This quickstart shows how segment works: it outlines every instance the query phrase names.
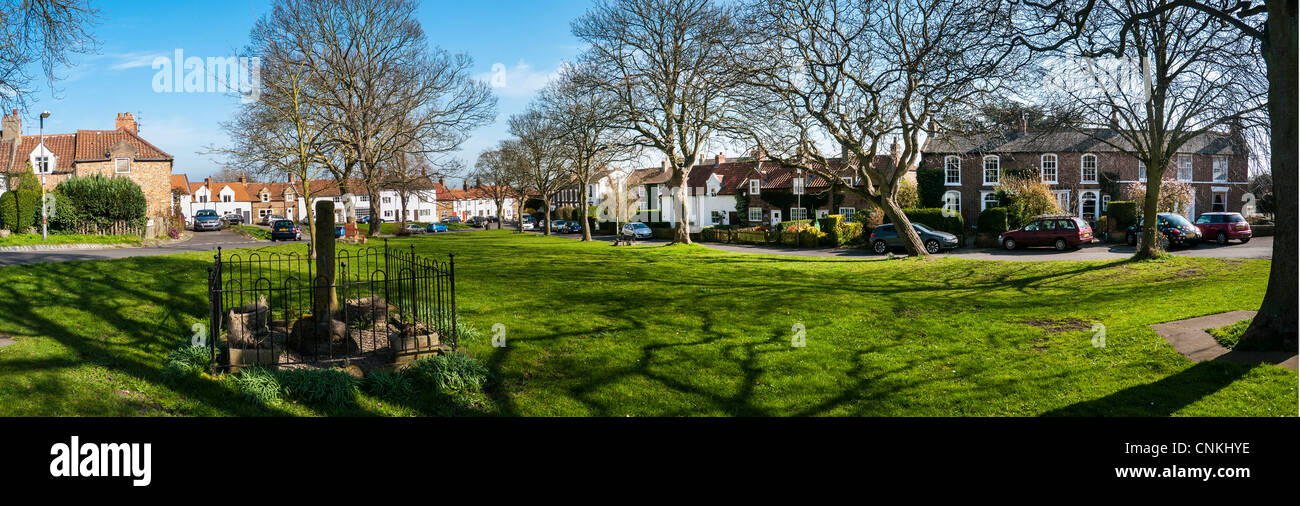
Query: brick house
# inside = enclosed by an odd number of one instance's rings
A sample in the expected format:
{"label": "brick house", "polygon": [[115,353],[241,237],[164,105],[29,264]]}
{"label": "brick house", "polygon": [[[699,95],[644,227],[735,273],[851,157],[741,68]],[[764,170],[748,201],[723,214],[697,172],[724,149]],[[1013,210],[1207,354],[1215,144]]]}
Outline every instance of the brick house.
{"label": "brick house", "polygon": [[[960,211],[967,225],[976,223],[979,211],[996,205],[996,187],[1005,171],[1029,169],[1051,187],[1061,205],[1068,213],[1092,220],[1106,213],[1109,202],[1123,198],[1118,194],[1126,183],[1146,183],[1146,168],[1135,158],[1098,139],[1117,136],[1113,131],[1100,129],[1087,132],[1029,132],[1022,122],[1021,130],[1006,135],[975,138],[938,132],[923,147],[922,169],[943,170],[946,191],[944,195],[945,205]],[[1163,179],[1189,182],[1194,191],[1194,199],[1182,213],[1194,220],[1198,213],[1214,211],[1240,211],[1248,180],[1249,153],[1239,130],[1225,133],[1209,132],[1193,138],[1175,155],[1174,166],[1166,171]],[[1114,184],[1107,184],[1107,174],[1113,175]]]}
{"label": "brick house", "polygon": [[254,223],[261,223],[266,216],[277,215],[292,220],[300,220],[299,205],[296,188],[292,182],[255,183],[248,183],[246,178],[241,177],[239,182],[245,186],[245,192],[251,200],[250,212]]}
{"label": "brick house", "polygon": [[[845,191],[844,186],[863,188],[865,181],[851,170],[844,167],[842,159],[830,159],[829,163],[832,171],[840,177],[839,191],[840,202],[836,203],[826,194],[833,188],[830,180],[809,171],[779,165],[774,161],[751,162],[752,167],[743,177],[738,194],[748,199],[746,221],[752,224],[759,223],[770,225],[784,221],[820,218],[833,214],[851,216],[857,211],[875,206],[856,193]],[[883,167],[893,163],[893,155],[876,155],[874,166]],[[915,168],[903,176],[908,181],[915,182]],[[809,206],[816,209],[815,216],[808,213]]]}
{"label": "brick house", "polygon": [[12,114],[0,119],[0,172],[21,173],[33,167],[47,190],[52,190],[61,182],[73,176],[82,177],[98,174],[110,177],[127,177],[140,186],[147,201],[147,216],[151,219],[169,216],[172,208],[172,170],[174,158],[138,135],[138,125],[131,113],[120,113],[115,117],[115,130],[78,130],[74,133],[46,133],[43,146],[40,135],[23,135],[21,119],[15,109]]}

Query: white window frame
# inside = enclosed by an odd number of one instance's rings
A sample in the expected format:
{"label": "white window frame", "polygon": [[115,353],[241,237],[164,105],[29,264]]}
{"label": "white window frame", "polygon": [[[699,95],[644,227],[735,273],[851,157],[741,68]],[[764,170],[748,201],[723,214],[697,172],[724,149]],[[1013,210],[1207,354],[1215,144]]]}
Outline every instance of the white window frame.
{"label": "white window frame", "polygon": [[[1226,188],[1213,188],[1211,194],[1211,212],[1228,212],[1228,192]],[[1223,202],[1222,209],[1218,208],[1215,200],[1218,195],[1223,195]]]}
{"label": "white window frame", "polygon": [[853,177],[841,177],[841,181],[847,186],[854,186],[853,181]]}
{"label": "white window frame", "polygon": [[[982,170],[982,175],[983,185],[988,186],[994,186],[1000,183],[1000,155],[987,155],[983,157]],[[994,180],[990,183],[989,178],[990,171],[989,166],[990,160],[993,162],[993,170]]]}
{"label": "white window frame", "polygon": [[1071,199],[1070,195],[1071,191],[1067,189],[1065,190],[1054,190],[1053,193],[1057,200],[1058,205],[1064,212],[1068,213],[1069,211]]}
{"label": "white window frame", "polygon": [[[954,190],[948,190],[943,195],[943,209],[952,211],[961,214],[962,210],[962,196],[960,191]],[[955,203],[955,205],[950,207],[949,203]]]}
{"label": "white window frame", "polygon": [[748,207],[748,221],[752,223],[757,222],[762,222],[762,208],[756,207]]}
{"label": "white window frame", "polygon": [[792,179],[792,193],[796,195],[800,195],[804,194],[804,190],[805,182],[801,176],[797,176]]}
{"label": "white window frame", "polygon": [[1102,195],[1101,202],[1100,213],[1106,213],[1108,209],[1108,206],[1111,200],[1111,195]]}
{"label": "white window frame", "polygon": [[[951,155],[944,157],[945,186],[961,186],[961,160],[960,156]],[[949,172],[950,170],[956,175],[955,181],[953,181]]]}
{"label": "white window frame", "polygon": [[[1080,158],[1080,180],[1082,184],[1094,184],[1098,183],[1099,173],[1099,158],[1094,154],[1083,154]],[[1092,161],[1092,173],[1090,178],[1088,172],[1088,162]]]}
{"label": "white window frame", "polygon": [[1138,159],[1138,182],[1147,182],[1147,172],[1148,172],[1146,164],[1142,161]]}
{"label": "white window frame", "polygon": [[[992,207],[997,207],[998,203],[996,196],[997,193],[994,191],[980,191],[980,212]],[[987,198],[991,196],[995,197],[991,205]]]}
{"label": "white window frame", "polygon": [[[1059,184],[1059,159],[1057,155],[1053,154],[1043,154],[1040,158],[1040,165],[1041,181],[1050,184]],[[1049,173],[1049,160],[1050,162],[1050,178],[1048,177]]]}
{"label": "white window frame", "polygon": [[789,221],[798,221],[807,219],[807,209],[799,207],[790,208],[790,214]]}
{"label": "white window frame", "polygon": [[[1177,180],[1180,181],[1189,182],[1194,179],[1194,160],[1191,154],[1176,154]],[[1187,172],[1185,179],[1183,171],[1185,167]],[[1184,161],[1186,161],[1186,168],[1184,165]]]}
{"label": "white window frame", "polygon": [[[116,174],[130,174],[132,170],[132,161],[128,158],[114,158],[113,162],[114,164],[114,169]],[[120,170],[120,162],[126,161],[126,170],[124,171]]]}
{"label": "white window frame", "polygon": [[760,192],[761,181],[757,179],[751,179],[749,182],[749,193],[752,195],[758,195]]}
{"label": "white window frame", "polygon": [[264,192],[260,194],[260,198],[261,202],[265,203],[270,202],[270,197],[269,193]]}
{"label": "white window frame", "polygon": [[[1094,208],[1094,213],[1093,220],[1100,216],[1100,200],[1098,192],[1094,190],[1084,190],[1080,192],[1080,200],[1079,204],[1078,215],[1080,218],[1084,218],[1084,211],[1086,203],[1090,200],[1093,202]],[[1091,199],[1086,198],[1089,194],[1093,195]]]}
{"label": "white window frame", "polygon": [[[1217,155],[1212,158],[1213,162],[1212,169],[1212,182],[1228,182],[1229,161],[1227,156]],[[1225,208],[1226,206],[1226,199],[1225,201]]]}
{"label": "white window frame", "polygon": [[856,214],[856,208],[850,207],[840,207],[838,210],[839,214],[847,217],[851,217]]}

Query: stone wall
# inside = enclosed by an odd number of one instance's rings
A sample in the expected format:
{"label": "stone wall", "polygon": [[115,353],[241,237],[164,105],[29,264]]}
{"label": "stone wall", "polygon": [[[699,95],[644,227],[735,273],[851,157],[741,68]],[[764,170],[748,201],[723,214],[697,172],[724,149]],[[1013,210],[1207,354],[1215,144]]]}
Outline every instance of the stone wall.
{"label": "stone wall", "polygon": [[114,163],[110,160],[104,161],[82,162],[76,163],[76,173],[78,177],[87,177],[97,173],[107,177],[122,176],[127,177],[138,184],[142,189],[148,205],[147,216],[152,219],[168,216],[170,212],[172,199],[170,178],[172,173],[172,161],[132,161],[130,174],[116,174]]}

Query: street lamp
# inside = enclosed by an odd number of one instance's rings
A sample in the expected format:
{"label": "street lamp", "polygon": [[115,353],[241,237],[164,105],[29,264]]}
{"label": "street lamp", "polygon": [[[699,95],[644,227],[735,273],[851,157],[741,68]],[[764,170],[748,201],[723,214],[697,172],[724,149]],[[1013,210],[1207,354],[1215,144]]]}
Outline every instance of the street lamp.
{"label": "street lamp", "polygon": [[49,154],[48,149],[44,146],[43,129],[44,120],[49,117],[51,113],[47,110],[42,112],[39,117],[40,119],[40,136],[41,162],[46,170],[42,170],[41,181],[41,187],[42,195],[41,200],[42,234],[43,240],[48,240],[48,211],[46,207],[45,196],[45,187],[46,179],[45,172],[48,172]]}

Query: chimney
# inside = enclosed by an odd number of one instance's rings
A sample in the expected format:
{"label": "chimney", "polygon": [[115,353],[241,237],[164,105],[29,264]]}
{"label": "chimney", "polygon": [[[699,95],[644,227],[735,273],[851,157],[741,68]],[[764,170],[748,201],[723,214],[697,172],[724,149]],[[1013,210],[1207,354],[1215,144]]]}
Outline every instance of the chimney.
{"label": "chimney", "polygon": [[669,171],[673,168],[670,165],[669,161],[665,158],[662,163],[662,167],[663,171]]}
{"label": "chimney", "polygon": [[248,183],[247,182],[247,178],[244,174],[238,177],[238,179],[239,183],[244,184]]}
{"label": "chimney", "polygon": [[288,182],[292,184],[293,183],[295,182],[295,176],[293,173],[289,173],[288,176]]}
{"label": "chimney", "polygon": [[438,181],[439,185],[445,187],[445,176],[440,176]]}
{"label": "chimney", "polygon": [[1113,130],[1118,130],[1119,126],[1119,117],[1118,110],[1114,107],[1112,107],[1109,126]]}
{"label": "chimney", "polygon": [[464,180],[463,181],[463,190],[467,190],[469,189],[468,180],[466,179]]}
{"label": "chimney", "polygon": [[894,159],[898,159],[901,155],[901,145],[896,137],[891,144],[891,155]]}
{"label": "chimney", "polygon": [[133,133],[138,133],[138,126],[132,113],[126,112],[128,113],[119,113],[116,118],[115,125],[115,129],[121,130],[124,129]]}
{"label": "chimney", "polygon": [[427,177],[428,175],[428,171],[427,167],[422,167],[421,170],[421,175]]}
{"label": "chimney", "polygon": [[210,191],[211,187],[211,177],[209,176],[204,179],[204,184]]}
{"label": "chimney", "polygon": [[1027,135],[1028,128],[1028,124],[1027,117],[1026,113],[1022,112],[1020,116],[1020,133],[1022,136]]}
{"label": "chimney", "polygon": [[18,139],[21,135],[21,119],[18,114],[18,110],[14,109],[12,115],[4,116],[0,121],[0,141],[6,141]]}
{"label": "chimney", "polygon": [[479,188],[483,187],[482,186],[481,178],[480,177],[476,177],[476,182],[475,186]]}
{"label": "chimney", "polygon": [[720,165],[726,163],[726,158],[724,154],[720,152],[716,157],[716,164]]}
{"label": "chimney", "polygon": [[938,135],[939,126],[936,120],[932,118],[928,120],[927,133],[931,135]]}

